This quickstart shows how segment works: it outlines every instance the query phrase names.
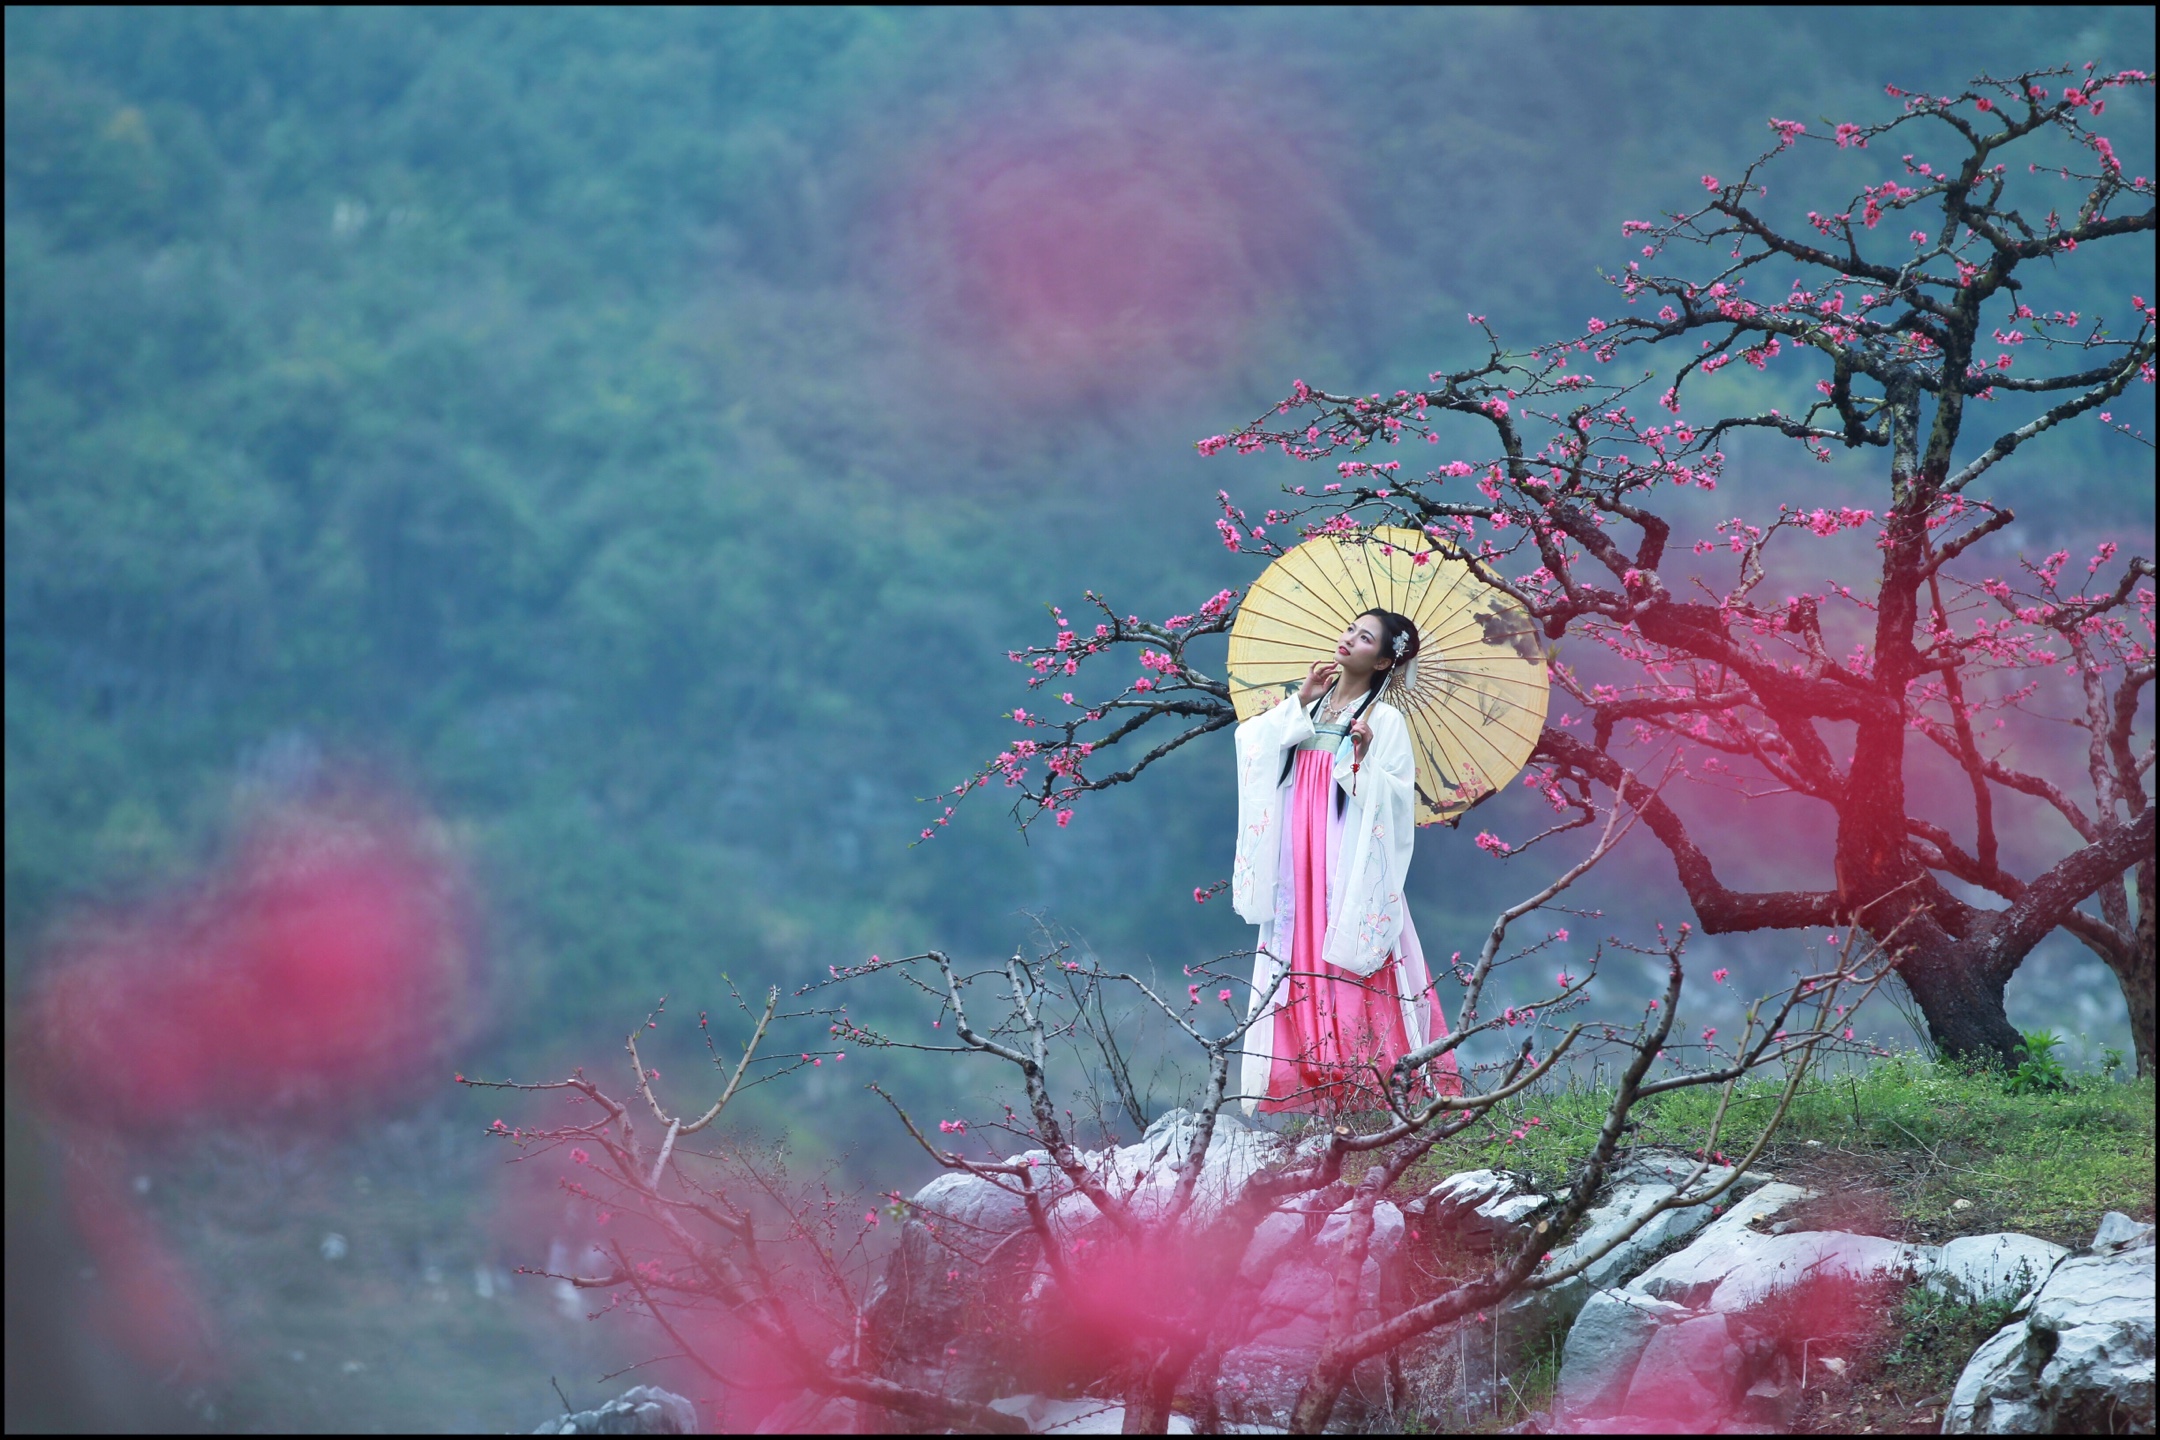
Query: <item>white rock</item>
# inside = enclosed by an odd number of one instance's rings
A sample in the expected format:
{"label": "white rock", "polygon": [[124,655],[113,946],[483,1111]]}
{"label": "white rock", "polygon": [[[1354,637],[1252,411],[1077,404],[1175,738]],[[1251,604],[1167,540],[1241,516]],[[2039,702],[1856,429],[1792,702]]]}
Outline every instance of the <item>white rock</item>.
{"label": "white rock", "polygon": [[1567,1335],[1558,1382],[1557,1406],[1571,1415],[1607,1415],[1617,1410],[1628,1393],[1639,1360],[1661,1326],[1686,1317],[1685,1308],[1630,1290],[1592,1292]]}
{"label": "white rock", "polygon": [[[1618,1287],[1634,1277],[1662,1246],[1703,1226],[1711,1217],[1707,1205],[1662,1212],[1590,1264],[1583,1273],[1546,1288],[1521,1292],[1502,1303],[1502,1345],[1511,1360],[1552,1326],[1572,1320],[1595,1290]],[[1616,1186],[1607,1202],[1586,1213],[1572,1242],[1555,1251],[1539,1268],[1551,1274],[1602,1248],[1675,1190],[1669,1183],[1632,1182]]]}
{"label": "white rock", "polygon": [[531,1433],[542,1435],[690,1434],[699,1431],[694,1406],[682,1397],[654,1386],[638,1386],[595,1409],[547,1420]]}
{"label": "white rock", "polygon": [[1026,1223],[1024,1206],[1019,1197],[991,1182],[962,1172],[948,1172],[925,1185],[913,1198],[913,1205],[965,1230],[981,1231],[991,1239]]}
{"label": "white rock", "polygon": [[1504,1199],[1523,1192],[1513,1177],[1488,1169],[1453,1173],[1434,1186],[1423,1199],[1421,1209],[1438,1223],[1454,1212],[1467,1212],[1496,1199]]}
{"label": "white rock", "polygon": [[1942,1422],[1942,1433],[2037,1434],[2050,1430],[2031,1379],[2033,1369],[2025,1354],[2030,1330],[2021,1320],[2005,1327],[1981,1345],[1968,1361],[1953,1391]]}
{"label": "white rock", "polygon": [[[1590,1264],[1583,1274],[1545,1289],[1520,1293],[1503,1304],[1502,1345],[1513,1356],[1552,1326],[1573,1318],[1593,1291],[1621,1286],[1639,1274],[1660,1249],[1708,1224],[1713,1217],[1709,1204],[1664,1211]],[[1553,1273],[1603,1248],[1695,1174],[1695,1161],[1655,1151],[1630,1158],[1614,1171],[1615,1181],[1605,1201],[1585,1214],[1573,1239],[1540,1265],[1541,1273]],[[1722,1202],[1731,1205],[1769,1182],[1769,1177],[1750,1171],[1735,1176],[1729,1166],[1706,1166],[1689,1190],[1696,1194],[1731,1180]]]}
{"label": "white rock", "polygon": [[2030,1298],[2028,1312],[1981,1346],[1960,1376],[1944,1418],[1943,1433],[2153,1433],[2155,1413],[2155,1251],[2151,1229],[2112,1213],[2102,1224],[2093,1250],[2060,1260]]}
{"label": "white rock", "polygon": [[1629,1288],[1676,1303],[1728,1313],[1750,1310],[1778,1292],[1806,1280],[1838,1278],[1856,1279],[1909,1272],[1926,1273],[1937,1267],[1938,1251],[1873,1237],[1826,1231],[1801,1231],[1764,1235],[1750,1228],[1753,1222],[1773,1217],[1812,1194],[1796,1186],[1781,1183],[1766,1185],[1726,1210],[1685,1249],[1662,1260],[1631,1282]]}
{"label": "white rock", "polygon": [[1435,1230],[1444,1230],[1484,1245],[1506,1244],[1514,1231],[1548,1202],[1546,1197],[1524,1190],[1512,1177],[1488,1169],[1452,1174],[1418,1200],[1410,1202],[1410,1210]]}
{"label": "white rock", "polygon": [[1954,1239],[1942,1246],[1936,1264],[1926,1277],[1931,1289],[1970,1300],[2011,1298],[2035,1290],[2069,1251],[2064,1247],[2034,1236],[2009,1232]]}
{"label": "white rock", "polygon": [[[1167,1212],[1199,1122],[1192,1112],[1177,1108],[1157,1118],[1136,1144],[1105,1152],[1090,1152],[1084,1157],[1098,1184],[1127,1203],[1135,1215],[1146,1220]],[[1184,1224],[1205,1227],[1241,1195],[1254,1176],[1287,1158],[1284,1142],[1272,1133],[1252,1128],[1227,1114],[1217,1114]],[[1052,1223],[1062,1227],[1086,1227],[1101,1221],[1094,1201],[1075,1191],[1052,1206]]]}
{"label": "white rock", "polygon": [[[1699,1162],[1680,1154],[1660,1151],[1643,1151],[1633,1155],[1617,1167],[1613,1175],[1615,1183],[1661,1183],[1677,1186],[1693,1174]],[[1761,1172],[1742,1172],[1722,1199],[1728,1204],[1769,1183],[1772,1177]],[[1695,1193],[1723,1181],[1732,1173],[1730,1167],[1713,1163],[1702,1165],[1702,1174],[1691,1188]]]}
{"label": "white rock", "polygon": [[2105,1213],[2095,1235],[2091,1248],[2096,1251],[2120,1251],[2152,1242],[2155,1228],[2152,1224],[2139,1223],[2123,1213],[2110,1211]]}
{"label": "white rock", "polygon": [[1749,1228],[1756,1220],[1769,1220],[1787,1208],[1813,1196],[1813,1192],[1787,1183],[1765,1184],[1712,1218],[1686,1249],[1668,1257],[1635,1278],[1629,1288],[1684,1304],[1706,1300],[1730,1271],[1735,1249],[1761,1237]]}
{"label": "white rock", "polygon": [[1939,1265],[1939,1252],[1932,1247],[1905,1244],[1878,1237],[1839,1232],[1803,1231],[1777,1236],[1753,1236],[1738,1248],[1730,1271],[1710,1295],[1709,1308],[1722,1313],[1744,1313],[1796,1285],[1835,1279],[1853,1281],[1928,1274]]}
{"label": "white rock", "polygon": [[[1260,1295],[1244,1318],[1243,1341],[1226,1356],[1217,1375],[1216,1401],[1233,1427],[1275,1429],[1283,1425],[1324,1341],[1332,1313],[1336,1259],[1352,1216],[1348,1201],[1324,1219],[1312,1240],[1305,1240],[1306,1217],[1280,1213],[1263,1222],[1244,1265],[1248,1280],[1265,1280]],[[1360,1324],[1378,1320],[1384,1273],[1401,1251],[1406,1231],[1403,1213],[1390,1202],[1376,1203],[1367,1257],[1360,1279]],[[1337,1419],[1351,1418],[1346,1404]]]}
{"label": "white rock", "polygon": [[[1017,1395],[988,1401],[990,1407],[1025,1421],[1033,1434],[1114,1434],[1123,1432],[1124,1407],[1115,1401],[1085,1397],[1069,1400],[1061,1400],[1039,1395]],[[1174,1412],[1169,1418],[1168,1434],[1193,1434],[1193,1426],[1190,1418]]]}
{"label": "white rock", "polygon": [[[1612,1288],[1634,1278],[1648,1256],[1675,1239],[1700,1229],[1713,1219],[1709,1206],[1695,1206],[1666,1211],[1652,1218],[1631,1236],[1591,1263],[1580,1278],[1588,1289]],[[1586,1213],[1573,1239],[1566,1246],[1554,1251],[1545,1268],[1561,1269],[1602,1248],[1675,1191],[1671,1184],[1635,1182],[1616,1186],[1607,1202]]]}
{"label": "white rock", "polygon": [[[1020,1198],[986,1181],[951,1173],[924,1187],[867,1309],[882,1374],[957,1395],[987,1399],[1028,1384],[1013,1360],[1066,1332],[1053,1278],[1041,1258]],[[1245,1249],[1242,1271],[1260,1292],[1241,1309],[1245,1337],[1220,1366],[1218,1391],[1227,1419],[1250,1426],[1281,1422],[1324,1340],[1333,1298],[1334,1261],[1350,1220],[1348,1201],[1324,1215],[1274,1214],[1263,1221]],[[1083,1156],[1094,1180],[1145,1221],[1165,1215],[1195,1136],[1196,1116],[1177,1109],[1162,1116],[1134,1144]],[[1208,1231],[1258,1175],[1293,1158],[1281,1138],[1224,1114],[1215,1123],[1177,1243],[1209,1243]],[[1405,1235],[1404,1215],[1383,1201],[1374,1208],[1372,1238],[1360,1285],[1361,1323],[1377,1319],[1385,1273],[1398,1261]],[[1120,1428],[1121,1408],[1075,1402],[1008,1394],[1038,1432],[1083,1433]],[[1050,1206],[1050,1225],[1071,1245],[1114,1242],[1109,1224],[1086,1195],[1068,1191]],[[1010,1330],[984,1336],[977,1315],[984,1297],[1019,1295]],[[1046,1153],[1035,1151],[1038,1185],[1068,1189]],[[1377,1396],[1385,1390],[1377,1360],[1360,1373],[1359,1386]]]}
{"label": "white rock", "polygon": [[[1081,1152],[1081,1159],[1099,1184],[1145,1219],[1162,1213],[1173,1197],[1180,1167],[1191,1143],[1196,1117],[1181,1108],[1159,1117],[1136,1144],[1109,1151]],[[964,1173],[951,1171],[931,1181],[913,1196],[913,1206],[931,1216],[941,1235],[970,1251],[984,1249],[1028,1225],[1023,1201],[1010,1189]],[[1281,1139],[1223,1114],[1217,1117],[1185,1223],[1196,1228],[1210,1223],[1264,1168],[1284,1158]],[[1039,1185],[1067,1191],[1050,1208],[1051,1225],[1067,1237],[1104,1222],[1093,1200],[1070,1188],[1046,1151],[1034,1150],[1010,1158],[1017,1163],[1035,1162]]]}
{"label": "white rock", "polygon": [[1726,1315],[1713,1313],[1659,1326],[1642,1353],[1629,1386],[1626,1410],[1629,1414],[1675,1422],[1728,1413],[1738,1395],[1742,1356],[1734,1342]]}

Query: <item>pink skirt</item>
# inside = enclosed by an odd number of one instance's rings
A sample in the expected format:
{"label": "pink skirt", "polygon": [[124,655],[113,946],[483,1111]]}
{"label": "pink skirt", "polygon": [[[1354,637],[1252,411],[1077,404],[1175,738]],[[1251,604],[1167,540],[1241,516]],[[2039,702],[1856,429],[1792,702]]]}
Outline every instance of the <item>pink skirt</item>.
{"label": "pink skirt", "polygon": [[[1267,1095],[1257,1106],[1262,1111],[1354,1112],[1381,1109],[1383,1077],[1411,1047],[1404,1019],[1402,943],[1371,976],[1360,976],[1321,960],[1328,920],[1329,862],[1340,843],[1341,818],[1335,813],[1334,754],[1320,750],[1299,750],[1296,754],[1284,859],[1277,884],[1293,886],[1288,975],[1273,1021],[1273,1052]],[[1441,1095],[1462,1093],[1453,1055],[1430,1067],[1422,1083]],[[1431,994],[1422,997],[1428,1040],[1448,1034],[1442,1008]]]}

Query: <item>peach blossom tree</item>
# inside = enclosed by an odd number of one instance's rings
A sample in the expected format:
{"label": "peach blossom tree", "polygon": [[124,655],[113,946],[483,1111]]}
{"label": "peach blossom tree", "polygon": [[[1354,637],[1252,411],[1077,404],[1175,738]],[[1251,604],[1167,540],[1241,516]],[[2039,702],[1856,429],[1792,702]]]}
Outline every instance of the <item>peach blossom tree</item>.
{"label": "peach blossom tree", "polygon": [[[1664,849],[1703,930],[1713,934],[1858,926],[1879,942],[1897,935],[1897,967],[1942,1054],[2009,1061],[2020,1041],[2004,1010],[2005,983],[2045,936],[2065,930],[2107,962],[2126,996],[2141,1073],[2154,1069],[2153,559],[2104,540],[2084,559],[2006,560],[2017,514],[1987,493],[1998,464],[2069,424],[2100,425],[2124,448],[2152,443],[2122,412],[2126,390],[2153,383],[2155,307],[2144,295],[2122,295],[2119,319],[2052,304],[2044,295],[2104,245],[2151,245],[2153,180],[2126,172],[2100,122],[2111,98],[2152,79],[2085,66],[1979,78],[1957,96],[1887,90],[1891,114],[1814,133],[1801,121],[1771,119],[1774,143],[1735,177],[1703,176],[1697,207],[1622,226],[1635,253],[1609,277],[1614,304],[1570,337],[1511,351],[1479,315],[1482,358],[1385,396],[1332,393],[1302,383],[1249,426],[1198,442],[1203,454],[1279,454],[1334,470],[1257,514],[1219,491],[1223,544],[1265,558],[1306,537],[1384,524],[1415,527],[1525,606],[1551,642],[1572,636],[1590,660],[1551,667],[1562,702],[1540,737],[1529,779],[1561,810],[1616,792],[1658,751],[1706,786],[1788,793],[1822,809],[1834,838],[1801,859],[1821,875],[1812,888],[1738,891],[1719,875],[1725,856],[1664,797],[1641,796],[1646,827]],[[1226,680],[1197,664],[1191,647],[1233,625],[1239,597],[1226,589],[1189,613],[1151,623],[1091,593],[1078,621],[1057,611],[1054,641],[1011,653],[1044,701],[1011,713],[1023,734],[947,796],[927,840],[972,791],[1003,781],[1023,825],[1046,816],[1066,825],[1080,796],[1133,779],[1166,754],[1236,720]],[[1791,444],[1793,458],[1826,463],[1842,453],[1874,477],[1860,504],[1779,500],[1762,480],[1729,474],[1727,440],[1748,433]],[[1812,144],[1855,176],[1856,187],[1820,209],[1771,211],[1768,180],[1791,151]],[[2067,783],[1997,722],[2045,704],[2085,731],[2083,779]],[[1735,360],[1770,377],[1792,371],[1801,404],[1720,411],[1692,399]],[[2020,871],[2005,856],[2005,826],[2030,836],[2043,809],[2064,821],[2075,840]],[[1859,554],[1848,579],[1780,595],[1770,576],[1825,562],[1806,546]],[[1113,694],[1074,698],[1081,666],[1137,651],[1142,673]],[[1917,781],[1913,746],[1937,750],[1964,780],[1965,814]],[[1703,523],[1708,491],[1730,502],[1729,518]]]}

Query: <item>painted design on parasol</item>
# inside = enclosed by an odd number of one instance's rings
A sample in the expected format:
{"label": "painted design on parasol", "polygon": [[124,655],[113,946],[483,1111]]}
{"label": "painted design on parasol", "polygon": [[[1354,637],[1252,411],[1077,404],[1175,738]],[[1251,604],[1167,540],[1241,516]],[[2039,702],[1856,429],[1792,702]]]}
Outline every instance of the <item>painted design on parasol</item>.
{"label": "painted design on parasol", "polygon": [[1311,537],[1277,559],[1255,583],[1240,608],[1230,636],[1227,671],[1239,720],[1262,713],[1296,690],[1313,661],[1331,655],[1337,638],[1352,616],[1376,606],[1407,615],[1418,625],[1422,655],[1382,697],[1404,713],[1417,761],[1417,824],[1453,823],[1523,769],[1542,729],[1550,696],[1546,657],[1533,619],[1514,599],[1479,580],[1459,557],[1420,532],[1397,526]]}

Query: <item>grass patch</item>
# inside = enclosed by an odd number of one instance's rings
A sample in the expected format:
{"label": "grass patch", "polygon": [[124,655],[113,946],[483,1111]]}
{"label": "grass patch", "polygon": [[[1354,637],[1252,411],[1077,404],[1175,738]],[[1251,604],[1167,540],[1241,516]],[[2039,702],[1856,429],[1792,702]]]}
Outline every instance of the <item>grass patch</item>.
{"label": "grass patch", "polygon": [[1905,1396],[1931,1399],[1950,1391],[1974,1351],[2009,1322],[2018,1300],[2015,1296],[1973,1302],[1934,1292],[1924,1285],[1913,1285],[1906,1292],[1897,1312],[1898,1342],[1882,1359],[1883,1378]]}
{"label": "grass patch", "polygon": [[[2116,1209],[2149,1221],[2155,1212],[2155,1090],[2151,1078],[2124,1082],[2078,1076],[2059,1089],[2014,1094],[2003,1074],[1898,1056],[1864,1068],[1811,1075],[1758,1166],[1805,1183],[1809,1173],[1826,1167],[1865,1172],[1886,1196],[1903,1234],[1933,1243],[1960,1234],[2013,1228],[2075,1246],[2087,1243],[2103,1212]],[[1539,1190],[1557,1189],[1593,1148],[1612,1090],[1575,1080],[1521,1096],[1509,1108],[1505,1126],[1439,1146],[1405,1181],[1420,1190],[1459,1170],[1487,1168],[1525,1172]],[[1659,1096],[1638,1108],[1628,1143],[1691,1153],[1704,1142],[1719,1097],[1709,1088]],[[1714,1149],[1736,1161],[1760,1138],[1783,1084],[1773,1075],[1739,1089]]]}
{"label": "grass patch", "polygon": [[1555,1396],[1567,1336],[1572,1318],[1549,1325],[1544,1333],[1525,1348],[1516,1364],[1506,1371],[1499,1386],[1499,1413],[1489,1423],[1469,1426],[1467,1433],[1499,1433],[1511,1430],[1536,1413],[1549,1411]]}
{"label": "grass patch", "polygon": [[1454,1327],[1418,1338],[1391,1360],[1397,1409],[1393,1419],[1399,1434],[1506,1434],[1538,1414],[1549,1413],[1556,1391],[1571,1316],[1549,1322],[1502,1363],[1497,1380],[1487,1365],[1492,1332],[1485,1326],[1468,1326],[1471,1345],[1460,1350],[1453,1338]]}

